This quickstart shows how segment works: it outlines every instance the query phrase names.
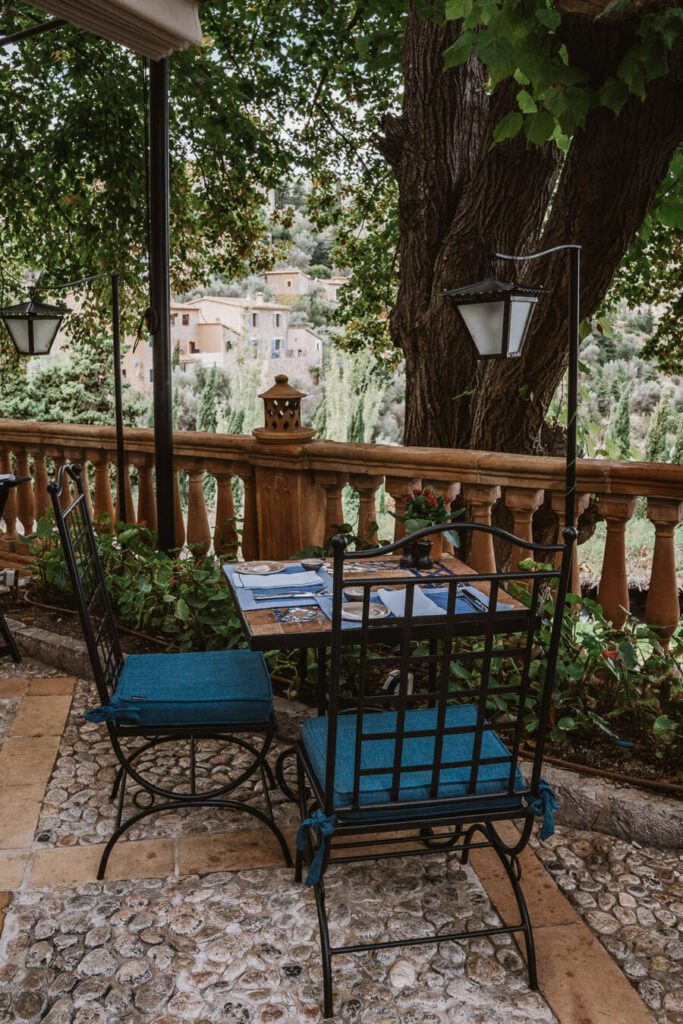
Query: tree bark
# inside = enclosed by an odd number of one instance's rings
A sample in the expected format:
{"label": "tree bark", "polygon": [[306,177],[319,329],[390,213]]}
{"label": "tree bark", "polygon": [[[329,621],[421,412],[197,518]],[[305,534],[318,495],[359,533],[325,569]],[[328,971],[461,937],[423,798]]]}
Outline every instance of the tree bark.
{"label": "tree bark", "polygon": [[[552,143],[535,147],[520,136],[492,147],[492,131],[501,118],[516,107],[516,83],[502,83],[490,94],[485,88],[487,72],[476,57],[458,69],[443,70],[443,52],[460,32],[457,22],[441,27],[423,19],[411,5],[403,47],[405,94],[402,116],[387,121],[380,146],[399,183],[400,261],[399,291],[391,320],[392,340],[404,353],[406,368],[405,444],[528,452],[538,449],[545,412],[566,367],[568,323],[568,264],[563,254],[530,264],[519,273],[522,280],[552,288],[538,303],[521,359],[478,363],[471,341],[444,291],[485,277],[487,252],[492,249],[518,254],[567,242],[582,244],[582,317],[593,314],[607,292],[615,270],[642,222],[683,134],[683,96],[680,49],[671,57],[671,74],[652,83],[644,100],[630,99],[618,117],[602,107],[590,113],[565,157]],[[594,21],[580,15],[565,15],[561,26],[572,61],[595,71],[598,82],[615,69],[634,32],[634,19]]]}

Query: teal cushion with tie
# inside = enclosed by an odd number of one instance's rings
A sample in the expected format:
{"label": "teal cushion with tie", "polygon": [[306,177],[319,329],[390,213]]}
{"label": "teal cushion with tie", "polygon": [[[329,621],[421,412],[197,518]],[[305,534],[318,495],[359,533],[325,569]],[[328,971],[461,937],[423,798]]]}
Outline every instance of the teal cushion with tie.
{"label": "teal cushion with tie", "polygon": [[[510,752],[494,730],[483,731],[480,759],[505,758],[503,762],[480,765],[473,800],[434,807],[434,813],[473,812],[482,809],[514,809],[522,806],[521,797],[506,792],[510,769]],[[391,769],[394,751],[394,739],[381,739],[362,742],[362,768],[387,768],[387,773],[361,776],[358,804],[361,810],[343,813],[348,821],[363,813],[378,820],[398,816],[424,816],[424,809],[403,811],[394,804],[385,811],[362,812],[363,806],[391,802]],[[357,715],[349,714],[337,717],[336,765],[333,800],[335,810],[352,805]],[[420,765],[431,765],[434,758],[435,736],[409,736],[404,733],[436,727],[437,709],[413,709],[406,712],[401,764],[403,768]],[[469,704],[447,707],[446,728],[469,728],[473,730],[443,736],[442,763],[468,761],[472,759],[477,709]],[[318,717],[307,720],[302,729],[302,739],[312,767],[323,790],[326,773],[328,718]],[[398,802],[428,800],[430,796],[431,770],[401,771]],[[471,767],[467,765],[442,769],[437,798],[462,797],[468,794]],[[394,733],[396,729],[396,712],[368,712],[363,718],[363,733]],[[526,790],[526,786],[518,765],[514,777],[514,790]],[[494,799],[480,800],[486,794],[500,794]]]}
{"label": "teal cushion with tie", "polygon": [[110,704],[88,710],[85,716],[88,720],[98,722],[109,720],[124,725],[159,727],[225,725],[246,723],[265,724],[271,719],[273,705],[272,686],[265,660],[261,653],[244,650],[229,651],[131,655],[127,657]]}

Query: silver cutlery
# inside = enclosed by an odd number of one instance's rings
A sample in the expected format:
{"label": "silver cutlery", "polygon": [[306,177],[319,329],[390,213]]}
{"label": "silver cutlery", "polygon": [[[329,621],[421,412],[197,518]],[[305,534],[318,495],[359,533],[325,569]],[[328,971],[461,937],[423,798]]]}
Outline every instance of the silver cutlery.
{"label": "silver cutlery", "polygon": [[329,596],[325,591],[318,591],[298,592],[292,592],[265,594],[253,594],[254,600],[266,600],[297,599],[310,597]]}

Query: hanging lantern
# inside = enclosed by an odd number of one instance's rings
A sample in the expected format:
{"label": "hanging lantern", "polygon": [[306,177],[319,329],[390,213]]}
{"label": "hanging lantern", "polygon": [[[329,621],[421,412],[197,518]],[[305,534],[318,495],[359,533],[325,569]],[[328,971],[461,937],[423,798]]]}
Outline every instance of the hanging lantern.
{"label": "hanging lantern", "polygon": [[31,356],[48,354],[60,327],[63,318],[69,311],[66,307],[50,305],[40,302],[32,295],[28,302],[0,309],[0,316],[18,352],[23,355]]}
{"label": "hanging lantern", "polygon": [[490,359],[516,357],[521,353],[535,305],[544,290],[501,281],[489,278],[475,284],[452,290],[442,292],[453,300],[477,350],[479,358]]}
{"label": "hanging lantern", "polygon": [[264,401],[265,417],[264,427],[254,429],[253,434],[258,440],[281,442],[299,442],[311,439],[314,435],[314,429],[301,427],[301,400],[307,396],[289,385],[287,374],[280,374],[275,377],[275,385],[258,396]]}

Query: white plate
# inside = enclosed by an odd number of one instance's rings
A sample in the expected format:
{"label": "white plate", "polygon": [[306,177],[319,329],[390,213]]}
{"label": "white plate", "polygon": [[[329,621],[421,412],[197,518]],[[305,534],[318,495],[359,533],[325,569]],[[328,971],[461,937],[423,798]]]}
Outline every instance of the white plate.
{"label": "white plate", "polygon": [[[343,619],[354,621],[363,621],[363,602],[347,602],[342,605],[341,615]],[[381,619],[390,615],[389,609],[383,605],[377,604],[369,604],[368,617],[370,620]]]}
{"label": "white plate", "polygon": [[285,567],[285,563],[272,561],[254,561],[252,562],[238,563],[237,570],[240,574],[253,575],[265,575],[274,574],[282,571]]}

